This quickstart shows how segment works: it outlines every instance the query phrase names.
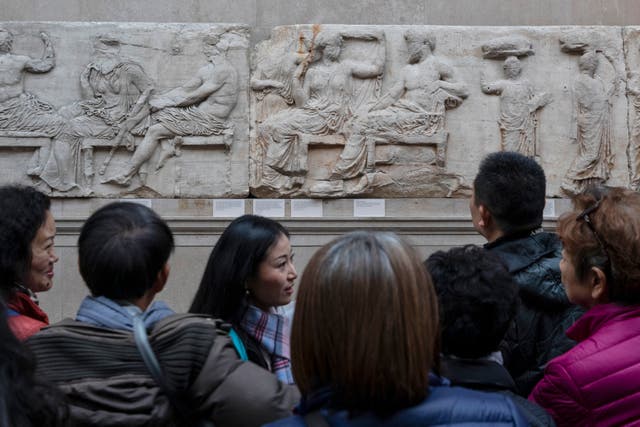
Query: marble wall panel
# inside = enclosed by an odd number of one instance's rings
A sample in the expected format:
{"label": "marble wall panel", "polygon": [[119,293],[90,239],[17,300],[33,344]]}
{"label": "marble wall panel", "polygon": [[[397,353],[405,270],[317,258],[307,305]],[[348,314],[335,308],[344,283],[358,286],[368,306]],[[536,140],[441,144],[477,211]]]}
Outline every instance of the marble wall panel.
{"label": "marble wall panel", "polygon": [[486,154],[498,150],[518,151],[539,161],[547,172],[549,197],[566,197],[595,182],[627,186],[636,174],[636,162],[629,162],[628,152],[637,156],[632,146],[629,150],[629,108],[635,98],[627,88],[628,58],[638,63],[638,48],[627,46],[638,40],[635,29],[619,27],[480,27],[302,25],[277,27],[269,40],[257,44],[252,63],[251,98],[252,106],[251,191],[259,197],[466,197],[479,163]]}
{"label": "marble wall panel", "polygon": [[0,24],[0,174],[0,180],[32,184],[57,197],[242,197],[248,195],[248,69],[249,28],[245,25],[229,24],[69,23],[8,22]]}

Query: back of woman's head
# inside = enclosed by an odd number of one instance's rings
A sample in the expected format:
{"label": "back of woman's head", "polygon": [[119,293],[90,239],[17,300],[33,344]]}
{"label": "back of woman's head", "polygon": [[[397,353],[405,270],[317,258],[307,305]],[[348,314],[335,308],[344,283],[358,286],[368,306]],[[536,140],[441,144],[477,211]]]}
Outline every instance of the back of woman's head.
{"label": "back of woman's head", "polygon": [[318,388],[329,387],[334,394],[333,402],[335,406],[353,410],[370,410],[380,413],[391,413],[398,409],[417,404],[426,397],[428,390],[428,373],[436,362],[438,353],[438,325],[437,302],[433,285],[422,263],[409,245],[393,233],[354,232],[337,239],[321,248],[311,259],[301,279],[292,329],[292,364],[295,381],[304,395]]}
{"label": "back of woman's head", "polygon": [[231,222],[222,234],[210,254],[200,285],[190,308],[190,312],[210,315],[229,321],[235,321],[243,299],[245,295],[247,282],[255,276],[259,265],[265,258],[269,249],[275,244],[281,235],[289,236],[288,231],[278,222],[268,218],[254,215],[244,215]]}
{"label": "back of woman's head", "polygon": [[589,189],[574,199],[575,210],[559,217],[557,229],[565,250],[565,255],[571,258],[578,280],[584,280],[592,267],[599,267],[607,276],[608,301],[626,304],[640,304],[640,193],[622,188],[604,187],[595,187]]}
{"label": "back of woman's head", "polygon": [[39,229],[45,221],[47,212],[50,207],[50,199],[46,195],[31,187],[11,185],[0,187],[0,291],[6,294],[9,288],[22,281],[31,263],[31,243],[34,239]]}

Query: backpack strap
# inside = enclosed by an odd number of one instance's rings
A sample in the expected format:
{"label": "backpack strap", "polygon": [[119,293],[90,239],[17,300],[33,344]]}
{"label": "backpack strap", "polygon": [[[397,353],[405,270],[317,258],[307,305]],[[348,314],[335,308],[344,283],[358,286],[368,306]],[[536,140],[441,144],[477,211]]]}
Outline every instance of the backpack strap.
{"label": "backpack strap", "polygon": [[230,328],[228,334],[235,347],[240,359],[244,361],[249,361],[246,349],[242,341],[235,330],[232,328]]}
{"label": "backpack strap", "polygon": [[213,427],[213,422],[203,419],[197,420],[193,420],[194,417],[192,412],[179,398],[175,389],[170,385],[154,352],[150,344],[143,319],[139,314],[133,317],[133,323],[134,339],[138,350],[149,372],[158,385],[168,398],[172,405],[176,410],[178,415],[189,421],[194,427]]}

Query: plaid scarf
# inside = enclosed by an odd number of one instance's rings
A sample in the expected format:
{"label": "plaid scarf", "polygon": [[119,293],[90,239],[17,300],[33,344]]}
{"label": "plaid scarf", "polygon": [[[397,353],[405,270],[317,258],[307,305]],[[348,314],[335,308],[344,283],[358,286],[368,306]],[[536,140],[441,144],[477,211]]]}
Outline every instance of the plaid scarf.
{"label": "plaid scarf", "polygon": [[277,378],[281,381],[288,384],[294,384],[290,361],[289,327],[287,319],[283,316],[275,313],[268,313],[252,305],[247,305],[246,309],[239,323],[241,328],[261,345],[270,356],[272,369]]}

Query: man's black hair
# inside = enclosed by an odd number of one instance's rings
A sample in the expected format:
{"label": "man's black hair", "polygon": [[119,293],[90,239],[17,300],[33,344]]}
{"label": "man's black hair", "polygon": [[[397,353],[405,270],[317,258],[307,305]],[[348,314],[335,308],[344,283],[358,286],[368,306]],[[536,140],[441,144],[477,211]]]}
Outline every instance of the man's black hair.
{"label": "man's black hair", "polygon": [[146,291],[152,287],[159,273],[167,261],[174,247],[173,236],[167,224],[152,210],[138,203],[124,202],[116,202],[103,207],[90,216],[81,229],[78,243],[80,272],[93,296],[103,296],[116,300],[125,300],[130,301],[142,297]]}
{"label": "man's black hair", "polygon": [[488,155],[482,161],[474,181],[474,195],[476,207],[481,204],[488,209],[500,230],[506,234],[538,228],[542,223],[545,200],[546,179],[543,169],[535,160],[514,152],[497,152]]}

